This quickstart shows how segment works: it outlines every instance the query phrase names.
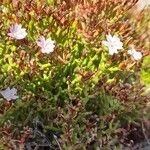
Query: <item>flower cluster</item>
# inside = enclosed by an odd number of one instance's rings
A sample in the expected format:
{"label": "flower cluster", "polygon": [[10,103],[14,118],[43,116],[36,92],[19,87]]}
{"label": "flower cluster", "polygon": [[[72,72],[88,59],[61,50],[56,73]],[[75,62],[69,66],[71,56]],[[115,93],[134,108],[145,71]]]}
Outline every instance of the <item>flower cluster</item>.
{"label": "flower cluster", "polygon": [[17,89],[13,88],[11,90],[8,86],[8,88],[0,92],[4,98],[8,101],[14,100],[18,98],[17,93]]}
{"label": "flower cluster", "polygon": [[54,44],[54,40],[53,42],[50,38],[46,39],[42,36],[37,40],[37,44],[40,48],[41,46],[41,52],[44,53],[48,53],[46,54],[53,52],[54,50],[55,45]]}
{"label": "flower cluster", "polygon": [[[106,41],[102,41],[103,45],[106,45],[104,46],[108,47],[109,53],[111,55],[117,54],[119,50],[122,50],[123,48],[123,44],[120,39],[116,35],[112,36],[113,35],[109,34],[107,35],[106,36]],[[36,42],[39,47],[41,48],[41,52],[44,53],[48,54],[54,51],[55,45],[55,43],[51,38],[45,39],[45,37],[41,36]],[[10,32],[8,34],[9,37],[19,40],[24,39],[27,35],[26,29],[21,27],[21,25],[16,23],[10,27]],[[10,89],[9,86],[7,89],[0,92],[4,98],[8,101],[14,100],[18,98],[17,94],[17,90],[14,88]],[[142,57],[142,53],[137,51],[134,49],[130,49],[129,51],[128,49],[128,54],[136,61],[140,60]]]}
{"label": "flower cluster", "polygon": [[120,49],[123,49],[123,44],[118,37],[114,35],[113,37],[111,34],[109,34],[107,35],[106,36],[107,41],[103,41],[103,44],[108,47],[109,50],[109,54],[112,55],[116,53],[118,53],[119,48]]}
{"label": "flower cluster", "polygon": [[[107,35],[106,36],[106,41],[102,41],[103,45],[107,46],[109,50],[109,54],[111,55],[116,54],[119,52],[117,51],[123,49],[123,44],[120,40],[116,35],[112,36],[113,35],[109,34]],[[44,53],[48,54],[54,51],[55,46],[54,41],[49,38],[47,39],[44,38],[46,37],[41,36],[36,42],[39,47],[41,48],[41,52]],[[21,27],[21,25],[16,23],[16,24],[11,26],[10,29],[10,33],[8,33],[8,37],[9,36],[15,39],[19,40],[24,39],[27,35],[26,29]],[[132,50],[128,50],[128,54],[130,54],[135,61],[136,59],[136,61],[141,59],[142,57],[142,53],[140,52],[138,52],[134,49],[130,49]]]}
{"label": "flower cluster", "polygon": [[[123,44],[118,37],[114,35],[113,37],[111,34],[107,34],[109,35],[106,35],[106,41],[101,42],[103,43],[103,45],[107,46],[109,50],[109,54],[111,55],[116,54],[119,52],[117,51],[123,49]],[[141,59],[142,57],[142,53],[140,52],[138,52],[134,49],[130,49],[132,50],[128,50],[128,54],[132,56],[133,59],[137,61]]]}
{"label": "flower cluster", "polygon": [[16,22],[16,24],[11,26],[10,29],[10,33],[8,33],[8,37],[9,36],[18,40],[24,39],[27,35],[26,29],[25,28],[21,28],[23,27],[19,24],[19,26]]}
{"label": "flower cluster", "polygon": [[[21,25],[16,23],[16,24],[11,26],[10,29],[10,33],[8,33],[8,37],[9,36],[12,38],[19,40],[24,39],[27,35],[26,29],[24,27],[23,29]],[[45,39],[43,36],[41,37],[37,40],[37,45],[41,48],[41,52],[44,53],[48,53],[46,54],[53,52],[55,47],[54,43],[55,42],[50,39],[51,38]]]}
{"label": "flower cluster", "polygon": [[128,50],[128,54],[130,54],[134,60],[139,60],[143,57],[142,56],[141,52],[138,52],[134,49],[130,49],[132,50]]}

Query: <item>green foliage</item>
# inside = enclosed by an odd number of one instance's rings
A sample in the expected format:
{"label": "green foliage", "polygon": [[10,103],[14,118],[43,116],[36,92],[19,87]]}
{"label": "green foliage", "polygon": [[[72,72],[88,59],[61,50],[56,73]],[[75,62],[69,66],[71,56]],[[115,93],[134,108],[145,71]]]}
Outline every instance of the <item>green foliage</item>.
{"label": "green foliage", "polygon": [[[135,3],[134,1],[130,3],[115,2],[110,0],[106,3],[101,1],[77,2],[71,0],[62,2],[53,0],[38,0],[35,2],[6,0],[1,2],[0,11],[0,16],[4,22],[0,21],[1,26],[0,39],[0,91],[9,87],[13,87],[17,88],[19,98],[15,101],[8,101],[1,97],[0,100],[0,131],[13,132],[9,137],[5,136],[4,132],[0,132],[0,144],[5,146],[11,148],[15,140],[21,141],[22,131],[24,134],[24,127],[30,127],[31,129],[34,118],[38,117],[42,123],[46,132],[59,132],[60,136],[60,144],[63,149],[98,149],[100,145],[104,149],[109,149],[111,144],[120,140],[117,136],[116,131],[129,123],[139,120],[146,104],[148,100],[147,96],[143,95],[144,91],[140,82],[139,73],[140,75],[141,62],[131,59],[127,52],[131,44],[138,47],[147,48],[147,45],[143,45],[144,39],[141,34],[146,32],[133,27],[137,22],[133,19],[129,19],[129,10]],[[107,33],[109,32],[120,37],[121,40],[124,44],[124,49],[117,54],[109,55],[108,50],[102,43]],[[55,41],[55,51],[49,54],[43,54],[35,41],[41,36],[46,38],[50,38]],[[27,31],[27,37],[21,40],[17,40],[9,37],[8,34],[10,26],[17,22],[21,24]],[[149,57],[144,60],[142,75],[145,82],[149,84],[149,79],[144,77],[150,72],[146,68]],[[6,125],[9,121],[10,126]],[[122,147],[119,144],[118,148]]]}
{"label": "green foliage", "polygon": [[142,70],[141,72],[142,80],[147,86],[150,86],[150,78],[149,77],[150,71],[149,67],[150,69],[149,63],[150,65],[150,57],[146,57],[144,60]]}

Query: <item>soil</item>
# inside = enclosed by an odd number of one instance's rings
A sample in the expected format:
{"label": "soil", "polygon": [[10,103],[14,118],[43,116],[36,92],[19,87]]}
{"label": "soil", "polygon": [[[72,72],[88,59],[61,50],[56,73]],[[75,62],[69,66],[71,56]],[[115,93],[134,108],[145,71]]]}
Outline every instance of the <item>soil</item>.
{"label": "soil", "polygon": [[123,141],[123,145],[125,146],[125,150],[150,150],[150,120],[146,120],[148,121],[139,122],[139,123],[132,124],[128,127],[126,128],[124,132],[126,132],[125,136]]}

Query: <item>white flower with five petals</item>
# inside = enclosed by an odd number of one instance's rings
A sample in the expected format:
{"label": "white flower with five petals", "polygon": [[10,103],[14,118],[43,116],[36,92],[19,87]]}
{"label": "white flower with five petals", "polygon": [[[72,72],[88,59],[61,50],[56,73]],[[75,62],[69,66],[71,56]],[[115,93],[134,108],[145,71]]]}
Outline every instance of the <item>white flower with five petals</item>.
{"label": "white flower with five petals", "polygon": [[136,50],[132,48],[133,49],[128,50],[128,54],[130,54],[134,60],[138,61],[139,60],[142,58],[142,53],[137,51]]}
{"label": "white flower with five petals", "polygon": [[8,88],[2,91],[0,91],[0,92],[4,98],[8,101],[14,100],[18,98],[17,93],[17,89],[13,88],[11,90],[8,86]]}
{"label": "white flower with five petals", "polygon": [[27,35],[26,29],[24,27],[23,29],[21,25],[16,23],[16,24],[11,26],[9,30],[10,30],[10,33],[8,33],[8,37],[9,36],[15,39],[19,40],[24,39]]}
{"label": "white flower with five petals", "polygon": [[123,44],[118,37],[114,35],[113,37],[111,34],[107,34],[109,35],[106,35],[106,39],[108,40],[101,42],[106,46],[107,46],[109,50],[109,54],[112,55],[119,52],[118,51],[118,50],[123,49]]}
{"label": "white flower with five petals", "polygon": [[54,51],[55,45],[54,43],[56,43],[50,39],[51,38],[46,39],[42,36],[36,41],[38,42],[36,42],[39,47],[41,47],[41,52],[43,53],[47,53],[48,54]]}

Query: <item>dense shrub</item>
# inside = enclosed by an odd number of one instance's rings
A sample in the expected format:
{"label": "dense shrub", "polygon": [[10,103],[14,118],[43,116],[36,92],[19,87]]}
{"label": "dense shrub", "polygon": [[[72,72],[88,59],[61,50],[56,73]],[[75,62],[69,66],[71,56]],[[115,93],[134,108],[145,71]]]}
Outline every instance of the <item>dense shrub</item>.
{"label": "dense shrub", "polygon": [[[142,16],[138,21],[138,28],[136,19],[131,19],[130,15],[132,7],[136,4],[137,0],[127,1],[129,0],[109,0],[105,1],[97,0],[93,1],[71,0],[46,0],[29,1],[9,0],[4,0],[0,2],[0,30],[1,28],[0,37],[0,88],[2,92],[9,87],[17,89],[17,96],[20,96],[15,100],[5,99],[5,97],[1,97],[0,106],[1,146],[10,149],[23,149],[24,145],[32,134],[31,129],[33,129],[34,120],[39,120],[44,131],[40,131],[52,141],[55,134],[58,138],[57,145],[63,149],[93,149],[104,148],[110,149],[110,145],[117,143],[123,143],[124,139],[117,136],[127,124],[139,120],[143,117],[142,111],[147,107],[148,96],[144,94],[144,85],[141,84],[140,77],[140,70],[143,58],[148,54],[148,44],[145,44],[148,36],[144,36],[146,27],[140,30],[140,25],[147,24],[146,19]],[[12,29],[17,30],[19,24],[22,24],[22,34],[15,36],[10,34]],[[120,47],[112,51],[110,43]],[[44,38],[49,40],[46,45],[42,46]],[[109,43],[110,39],[115,41]],[[27,36],[24,33],[26,28]]]}

